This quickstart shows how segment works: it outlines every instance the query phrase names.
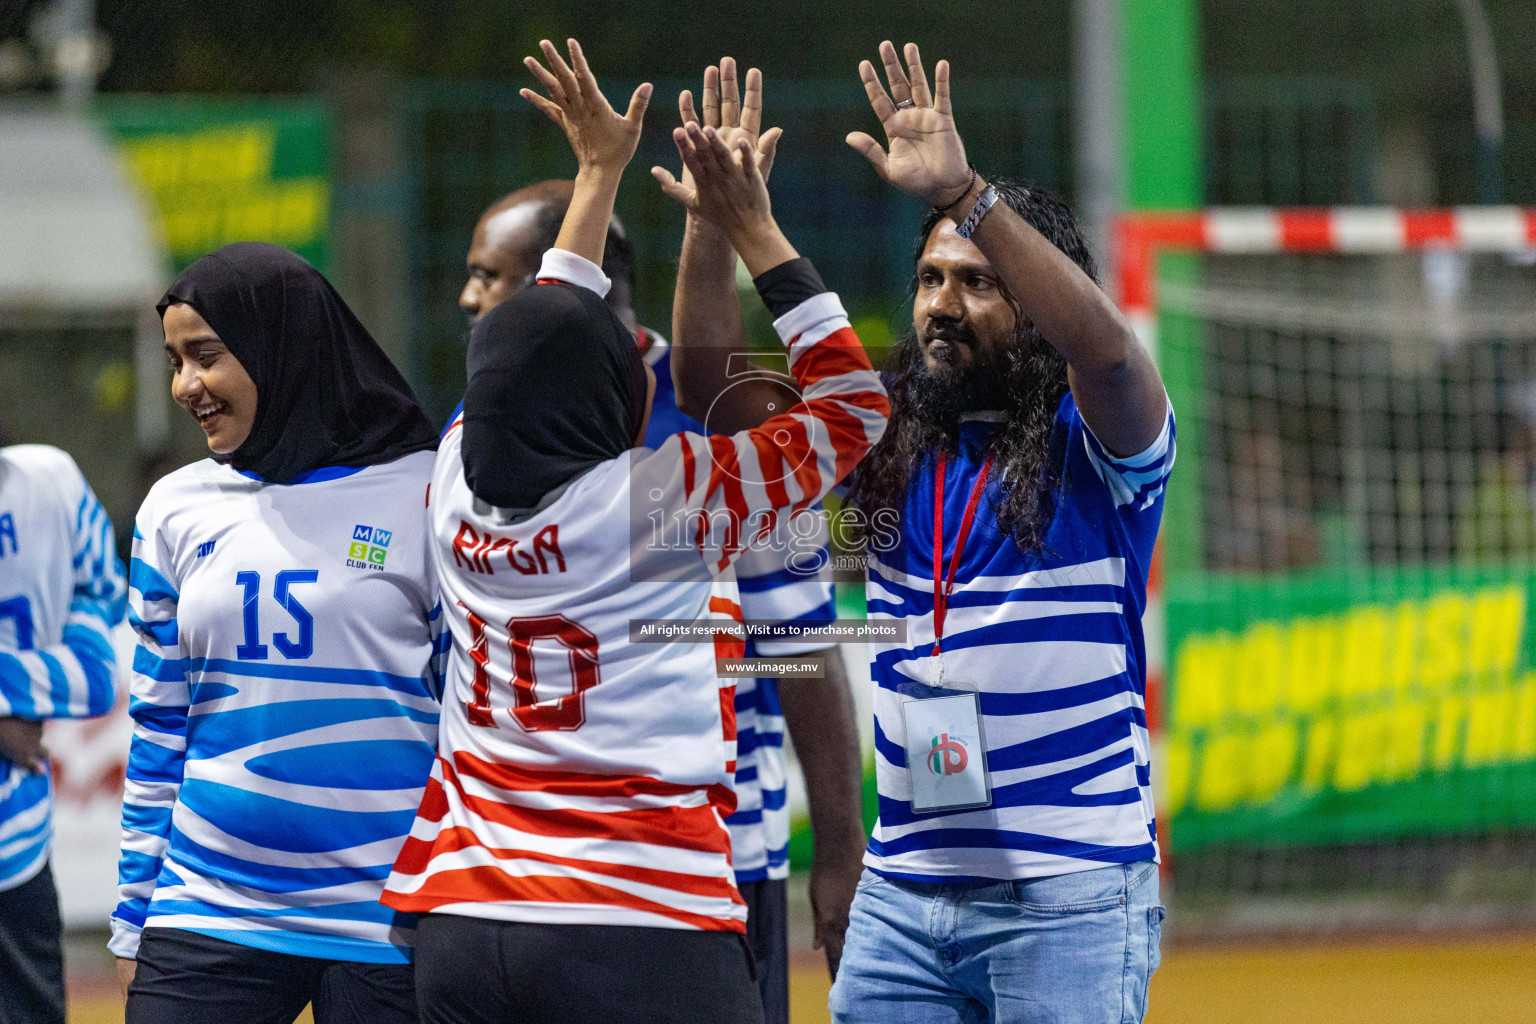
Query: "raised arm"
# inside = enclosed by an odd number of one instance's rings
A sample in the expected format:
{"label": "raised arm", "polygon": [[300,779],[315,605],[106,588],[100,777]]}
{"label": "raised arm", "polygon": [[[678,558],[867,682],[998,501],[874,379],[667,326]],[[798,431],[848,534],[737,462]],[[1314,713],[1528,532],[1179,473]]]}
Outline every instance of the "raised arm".
{"label": "raised arm", "polygon": [[549,93],[547,98],[528,88],[519,93],[563,129],[579,162],[572,198],[554,247],[572,252],[600,266],[619,182],[638,145],[644,115],[653,89],[650,83],[642,83],[632,95],[626,115],[618,115],[600,91],[578,41],[568,38],[569,66],[549,40],[540,40],[540,47],[549,65],[547,69],[532,55],[523,61]]}
{"label": "raised arm", "polygon": [[813,946],[824,949],[830,974],[835,978],[842,953],[851,905],[862,870],[862,857],[868,837],[862,822],[862,762],[859,743],[858,714],[847,677],[842,646],[832,646],[819,655],[800,656],[823,659],[826,675],[821,679],[784,677],[779,680],[779,697],[784,719],[803,774],[813,839],[809,889],[814,927]]}
{"label": "raised arm", "polygon": [[[729,400],[716,406],[716,400],[732,383],[733,357],[747,358],[748,346],[735,279],[736,253],[725,233],[691,211],[687,217],[674,298],[671,369],[679,409],[716,432],[731,433],[759,425],[769,414],[767,409],[790,379],[754,368],[751,377],[737,381]],[[702,96],[702,118],[695,108],[692,94],[685,90],[679,96],[681,122],[715,128],[728,149],[741,137],[750,141],[763,179],[768,178],[781,130],[775,127],[761,133],[762,86],[758,69],[747,70],[744,95],[738,89],[736,61],[726,56],[718,66],[705,69]],[[693,190],[692,176],[685,166],[682,173],[683,188]],[[658,167],[652,171],[663,184],[673,179],[669,173]]]}
{"label": "raised arm", "polygon": [[[1123,457],[1141,453],[1159,437],[1167,418],[1167,398],[1155,364],[1122,315],[1088,275],[1004,203],[998,202],[979,220],[970,239],[996,271],[1023,314],[1067,360],[1073,398],[1085,422],[1111,454]],[[891,42],[881,43],[880,53],[891,92],[884,90],[870,61],[861,62],[859,69],[868,97],[886,135],[888,151],[863,132],[850,133],[846,141],[868,159],[882,178],[949,216],[958,225],[966,220],[989,185],[970,167],[951,112],[949,63],[938,61],[931,93],[916,44],[905,45],[905,71]]]}
{"label": "raised arm", "polygon": [[836,296],[827,291],[808,261],[800,258],[778,227],[750,143],[741,138],[731,149],[713,128],[691,124],[674,131],[674,139],[696,185],[691,191],[680,182],[663,179],[663,189],[724,232],[746,265],[789,350],[790,368],[799,387],[798,402],[790,392],[778,396],[776,413],[757,428],[729,435],[681,433],[637,463],[633,493],[650,495],[658,513],[679,513],[692,524],[689,539],[714,569],[724,569],[740,555],[747,530],[771,530],[779,515],[804,509],[828,493],[880,439],[890,409],[886,395]]}

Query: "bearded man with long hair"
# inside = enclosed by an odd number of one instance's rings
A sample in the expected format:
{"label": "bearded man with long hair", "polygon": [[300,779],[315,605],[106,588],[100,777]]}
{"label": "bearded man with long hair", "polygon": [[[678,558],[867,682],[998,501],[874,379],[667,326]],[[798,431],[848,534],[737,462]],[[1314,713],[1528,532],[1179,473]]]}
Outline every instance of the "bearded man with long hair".
{"label": "bearded man with long hair", "polygon": [[[850,480],[850,498],[863,509],[901,509],[916,465],[923,454],[956,447],[962,415],[995,409],[1007,413],[991,443],[998,479],[1015,482],[1004,490],[997,510],[999,522],[1024,551],[1038,551],[1052,514],[1061,466],[1052,458],[1051,443],[1061,399],[1069,390],[1067,361],[1034,327],[1000,281],[997,294],[1014,316],[1011,328],[996,339],[978,337],[978,328],[941,306],[929,309],[901,339],[892,353],[886,379],[893,411],[885,437]],[[998,198],[1077,264],[1091,279],[1098,280],[1095,264],[1068,208],[1049,192],[1002,178],[992,180]],[[921,264],[936,228],[949,218],[930,208],[919,230],[913,265]],[[967,360],[961,353],[966,347],[976,354]],[[925,285],[914,280],[914,293]]]}
{"label": "bearded man with long hair", "polygon": [[888,147],[859,132],[848,138],[883,178],[930,206],[916,247],[913,329],[894,350],[886,379],[892,410],[886,434],[849,479],[849,496],[868,518],[898,522],[894,543],[871,544],[866,585],[870,620],[905,623],[903,641],[871,643],[879,817],[868,845],[831,1004],[834,1021],[928,1024],[981,1020],[1094,1024],[1143,1020],[1162,922],[1144,697],[1146,662],[1142,625],[1148,573],[1175,451],[1173,414],[1155,364],[1096,282],[1094,263],[1067,207],[1037,188],[982,177],[968,162],[950,108],[948,63],[938,62],[931,92],[915,44],[905,47],[905,68],[889,42],[880,46],[889,93],[868,61],[859,70]]}

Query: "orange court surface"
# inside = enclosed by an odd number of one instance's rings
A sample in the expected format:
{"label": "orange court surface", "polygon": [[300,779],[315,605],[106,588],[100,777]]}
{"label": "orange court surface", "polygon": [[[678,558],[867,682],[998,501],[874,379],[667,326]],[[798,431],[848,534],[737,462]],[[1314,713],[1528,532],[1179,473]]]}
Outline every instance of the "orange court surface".
{"label": "orange court surface", "polygon": [[[1296,943],[1170,943],[1152,985],[1149,1024],[1472,1024],[1536,1024],[1536,935],[1381,939]],[[117,1024],[122,1021],[121,1003],[112,991],[105,955],[71,942],[71,1024]],[[817,1024],[827,1021],[827,977],[816,953],[796,953],[791,995],[793,1024]]]}

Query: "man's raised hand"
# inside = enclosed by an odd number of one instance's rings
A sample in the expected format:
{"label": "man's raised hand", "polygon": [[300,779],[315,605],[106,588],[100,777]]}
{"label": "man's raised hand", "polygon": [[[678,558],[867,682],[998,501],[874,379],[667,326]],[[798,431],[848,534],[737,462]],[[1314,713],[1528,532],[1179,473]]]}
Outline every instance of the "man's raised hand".
{"label": "man's raised hand", "polygon": [[754,276],[797,256],[773,218],[768,193],[751,144],[745,137],[738,137],[734,146],[728,148],[717,129],[692,123],[674,130],[674,141],[695,185],[690,190],[659,168],[653,169],[665,192],[724,233]]}
{"label": "man's raised hand", "polygon": [[[713,129],[728,149],[734,150],[741,139],[746,139],[752,151],[759,173],[765,182],[770,172],[782,130],[777,127],[761,132],[762,90],[761,73],[755,68],[747,70],[744,97],[739,93],[736,62],[730,57],[723,57],[718,67],[712,66],[705,69],[702,96],[703,117],[695,110],[693,93],[685,89],[679,96],[679,112],[684,129],[690,124]],[[685,161],[680,180],[662,167],[653,167],[652,174],[669,194],[680,200],[691,213],[697,212],[693,175]],[[682,191],[675,191],[670,187],[681,183]]]}
{"label": "man's raised hand", "polygon": [[546,89],[548,98],[524,87],[519,93],[563,129],[583,170],[622,170],[634,155],[639,141],[643,119],[652,91],[651,83],[642,83],[632,95],[627,113],[621,116],[612,107],[599,89],[578,42],[574,38],[566,40],[571,61],[569,66],[549,40],[540,40],[540,47],[549,66],[545,67],[533,56],[526,57],[524,63]]}
{"label": "man's raised hand", "polygon": [[751,144],[744,135],[738,135],[733,146],[728,146],[722,133],[714,127],[702,127],[695,121],[673,130],[673,138],[693,185],[690,189],[659,167],[652,170],[665,192],[685,205],[690,212],[702,217],[730,235],[754,224],[772,220],[770,200]]}
{"label": "man's raised hand", "polygon": [[859,72],[875,114],[879,118],[888,143],[885,149],[867,133],[854,132],[847,135],[846,142],[866,157],[884,180],[933,206],[958,203],[966,192],[972,175],[951,113],[948,61],[939,60],[934,73],[934,88],[931,94],[917,45],[909,42],[904,48],[907,67],[904,71],[891,41],[881,43],[880,52],[890,90],[888,95],[869,60],[860,63]]}

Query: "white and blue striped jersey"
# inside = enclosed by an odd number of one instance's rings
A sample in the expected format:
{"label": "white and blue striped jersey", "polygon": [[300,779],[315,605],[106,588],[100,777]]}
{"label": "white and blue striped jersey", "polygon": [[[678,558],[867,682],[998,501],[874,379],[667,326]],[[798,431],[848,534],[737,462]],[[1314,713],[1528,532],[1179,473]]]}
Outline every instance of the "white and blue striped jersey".
{"label": "white and blue striped jersey", "polygon": [[143,927],[173,927],[287,954],[357,962],[408,963],[415,921],[378,903],[389,870],[409,830],[432,765],[439,716],[441,616],[427,543],[424,506],[434,453],[421,451],[379,466],[319,469],[285,485],[269,484],[208,459],[182,469],[157,482],[139,511],[129,581],[132,621],[140,636],[131,687],[134,734],[127,771],[119,877],[122,901],[112,917],[114,953],[132,958]]}
{"label": "white and blue striped jersey", "polygon": [[[0,449],[0,716],[33,719],[93,717],[107,713],[116,701],[115,656],[109,633],[123,619],[125,600],[123,568],[116,552],[112,523],[72,459],[65,452],[43,445],[17,445]],[[32,774],[0,754],[0,890],[12,889],[34,878],[47,861],[52,830],[52,790],[50,773]]]}
{"label": "white and blue striped jersey", "polygon": [[[744,678],[738,681],[734,700],[737,723],[736,811],[726,819],[732,842],[732,862],[737,883],[787,878],[790,826],[784,746],[785,726],[775,678]],[[770,540],[744,552],[735,567],[743,619],[811,623],[827,622],[836,618],[825,512],[817,505],[776,526]],[[784,657],[817,652],[835,646],[824,641],[748,641],[746,657]]]}
{"label": "white and blue striped jersey", "polygon": [[[989,478],[955,576],[944,624],[943,693],[978,690],[992,803],[984,809],[914,812],[899,688],[906,680],[935,684],[933,548],[936,458],[929,454],[914,468],[896,548],[872,557],[867,582],[868,615],[872,621],[905,620],[908,635],[902,644],[871,644],[879,816],[865,858],[866,865],[885,875],[928,881],[1037,877],[1158,858],[1144,699],[1146,668],[1142,623],[1150,565],[1175,449],[1172,410],[1161,434],[1147,450],[1130,458],[1115,459],[1093,438],[1068,393],[1059,407],[1051,444],[1064,472],[1043,554],[1026,555],[997,525],[998,472]],[[959,454],[948,459],[944,490],[943,565],[948,566],[963,513],[998,426],[984,417],[961,422]]]}

